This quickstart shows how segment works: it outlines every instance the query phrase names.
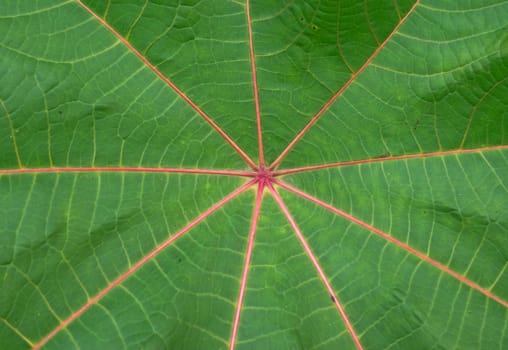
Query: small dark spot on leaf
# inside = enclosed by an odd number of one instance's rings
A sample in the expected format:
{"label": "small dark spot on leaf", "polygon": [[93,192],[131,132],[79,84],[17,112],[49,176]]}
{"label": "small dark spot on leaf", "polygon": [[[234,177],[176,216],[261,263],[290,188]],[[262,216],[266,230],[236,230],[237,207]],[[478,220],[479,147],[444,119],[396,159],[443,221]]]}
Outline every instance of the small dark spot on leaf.
{"label": "small dark spot on leaf", "polygon": [[179,264],[180,263],[182,262],[182,258],[178,258],[177,260]]}
{"label": "small dark spot on leaf", "polygon": [[304,18],[302,17],[301,16],[299,20],[302,22],[304,22]]}
{"label": "small dark spot on leaf", "polygon": [[330,295],[332,302],[335,302],[335,297],[332,295]]}
{"label": "small dark spot on leaf", "polygon": [[319,28],[315,25],[312,25],[312,30],[315,31]]}
{"label": "small dark spot on leaf", "polygon": [[420,121],[421,120],[417,119],[414,125],[413,130],[416,130],[418,127],[420,123]]}

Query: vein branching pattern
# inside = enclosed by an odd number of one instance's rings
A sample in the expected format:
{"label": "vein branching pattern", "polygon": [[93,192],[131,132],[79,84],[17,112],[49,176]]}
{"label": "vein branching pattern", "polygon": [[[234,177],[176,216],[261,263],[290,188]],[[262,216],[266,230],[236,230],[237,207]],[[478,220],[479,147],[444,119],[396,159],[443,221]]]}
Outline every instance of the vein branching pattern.
{"label": "vein branching pattern", "polygon": [[499,349],[508,347],[508,160],[506,99],[508,88],[508,1],[447,2],[433,1],[318,1],[302,2],[212,1],[208,2],[53,0],[26,3],[10,0],[0,6],[0,70],[4,78],[0,94],[2,218],[0,248],[0,339],[11,348],[210,348],[401,349],[415,347]]}

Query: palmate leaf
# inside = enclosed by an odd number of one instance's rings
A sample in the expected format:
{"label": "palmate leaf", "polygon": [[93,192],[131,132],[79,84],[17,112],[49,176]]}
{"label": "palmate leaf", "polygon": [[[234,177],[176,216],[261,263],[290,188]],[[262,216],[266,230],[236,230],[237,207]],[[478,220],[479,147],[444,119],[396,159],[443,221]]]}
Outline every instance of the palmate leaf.
{"label": "palmate leaf", "polygon": [[0,10],[0,349],[99,349],[104,348],[193,349],[508,349],[508,21],[508,2],[497,0],[269,1],[75,0],[1,1]]}

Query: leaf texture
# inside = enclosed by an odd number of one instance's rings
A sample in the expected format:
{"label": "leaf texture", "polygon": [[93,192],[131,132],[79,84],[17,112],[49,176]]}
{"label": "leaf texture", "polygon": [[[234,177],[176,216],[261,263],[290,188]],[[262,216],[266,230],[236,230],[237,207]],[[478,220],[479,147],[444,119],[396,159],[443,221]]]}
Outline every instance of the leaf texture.
{"label": "leaf texture", "polygon": [[508,55],[508,2],[499,0],[443,1],[425,0],[339,1],[113,0],[4,0],[0,5],[0,348],[13,349],[482,349],[508,349]]}

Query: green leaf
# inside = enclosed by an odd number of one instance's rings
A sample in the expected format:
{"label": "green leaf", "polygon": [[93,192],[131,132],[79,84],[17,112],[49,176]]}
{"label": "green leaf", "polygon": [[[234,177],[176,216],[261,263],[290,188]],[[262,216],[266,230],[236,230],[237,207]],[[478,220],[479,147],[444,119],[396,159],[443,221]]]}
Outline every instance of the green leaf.
{"label": "green leaf", "polygon": [[497,0],[444,1],[430,0],[335,1],[119,0],[4,0],[0,5],[0,342],[5,349],[163,349],[508,349],[508,10],[508,2]]}

